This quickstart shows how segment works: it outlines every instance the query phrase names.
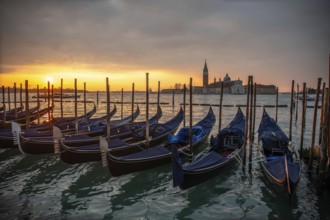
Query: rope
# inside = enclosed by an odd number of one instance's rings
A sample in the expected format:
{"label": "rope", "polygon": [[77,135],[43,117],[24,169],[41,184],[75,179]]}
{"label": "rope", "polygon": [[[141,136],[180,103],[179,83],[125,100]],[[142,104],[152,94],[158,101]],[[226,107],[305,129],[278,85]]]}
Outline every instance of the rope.
{"label": "rope", "polygon": [[137,145],[136,146],[143,151],[148,150],[146,149],[141,146],[141,144]]}
{"label": "rope", "polygon": [[235,154],[237,155],[233,156],[234,160],[235,158],[236,160],[241,166],[245,168],[244,164],[243,166],[243,161],[239,154]]}
{"label": "rope", "polygon": [[187,149],[185,148],[181,149],[178,149],[179,152],[187,156],[191,156],[192,158],[193,154],[194,153],[187,153],[185,150]]}

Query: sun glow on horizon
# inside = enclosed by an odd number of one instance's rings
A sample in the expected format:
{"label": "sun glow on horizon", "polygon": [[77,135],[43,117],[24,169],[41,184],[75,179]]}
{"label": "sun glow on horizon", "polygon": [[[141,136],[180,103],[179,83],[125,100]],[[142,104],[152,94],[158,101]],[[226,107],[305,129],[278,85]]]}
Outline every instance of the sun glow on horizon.
{"label": "sun glow on horizon", "polygon": [[45,80],[47,84],[49,82],[51,84],[55,83],[54,82],[54,81],[53,77],[49,76],[46,76]]}
{"label": "sun glow on horizon", "polygon": [[[80,68],[61,65],[49,64],[48,65],[26,66],[13,73],[0,74],[0,80],[2,85],[12,87],[15,82],[18,85],[28,79],[30,88],[36,88],[38,84],[40,88],[47,87],[48,81],[56,88],[61,87],[61,79],[63,79],[63,88],[74,88],[74,79],[77,79],[77,85],[78,89],[83,89],[85,81],[88,92],[89,91],[102,91],[106,89],[105,86],[106,78],[109,77],[110,89],[112,91],[119,91],[123,88],[126,92],[132,90],[132,85],[134,82],[134,88],[141,91],[145,90],[146,80],[145,70],[127,70],[119,72],[112,70],[96,70],[89,68]],[[177,83],[182,83],[180,84],[188,83],[190,77],[177,73],[171,72],[164,70],[149,70],[149,87],[156,92],[159,80],[161,89],[172,88]]]}
{"label": "sun glow on horizon", "polygon": [[[145,91],[146,77],[145,73],[149,71],[149,88],[156,92],[160,80],[160,89],[167,89],[174,88],[175,84],[179,84],[189,86],[189,78],[193,76],[193,86],[201,86],[201,73],[195,72],[191,75],[180,72],[176,72],[156,69],[147,71],[145,70],[134,69],[120,71],[111,69],[107,70],[94,69],[85,65],[77,66],[50,64],[46,64],[44,65],[26,66],[19,68],[14,72],[0,74],[0,86],[13,87],[15,82],[18,88],[21,82],[23,86],[25,80],[29,80],[29,88],[36,88],[38,84],[40,88],[47,87],[48,81],[56,88],[61,87],[61,79],[63,79],[63,88],[74,88],[74,80],[77,79],[77,88],[81,90],[84,88],[84,82],[86,82],[86,87],[87,91],[104,91],[106,90],[105,86],[106,78],[109,77],[110,89],[112,91],[121,91],[122,88],[125,91],[131,91],[133,82],[136,91]],[[280,92],[286,92],[290,91],[290,84],[285,84],[283,85],[277,85]],[[263,84],[267,84],[265,79],[258,78],[257,81]],[[245,86],[246,83],[244,75],[243,76],[239,76]]]}

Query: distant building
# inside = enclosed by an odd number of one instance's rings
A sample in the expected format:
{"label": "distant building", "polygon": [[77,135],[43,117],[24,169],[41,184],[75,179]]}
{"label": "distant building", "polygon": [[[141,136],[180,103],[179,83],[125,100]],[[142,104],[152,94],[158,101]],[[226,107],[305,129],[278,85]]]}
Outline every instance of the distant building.
{"label": "distant building", "polygon": [[[206,60],[205,61],[205,62],[203,70],[203,85],[202,87],[198,86],[194,86],[193,88],[193,92],[195,93],[210,94],[216,94],[220,93],[221,89],[220,88],[222,80],[220,78],[218,82],[214,77],[214,82],[209,84],[208,81],[208,70]],[[227,72],[226,75],[223,80],[223,87],[224,85],[223,92],[226,94],[244,94],[244,88],[240,79],[236,80],[231,80],[231,79]]]}
{"label": "distant building", "polygon": [[[226,94],[244,94],[244,88],[240,79],[236,80],[231,80],[231,79],[227,72],[226,75],[223,80],[223,87],[224,85],[223,92]],[[222,82],[220,78],[218,82],[217,83],[215,79],[214,82],[208,85],[208,93],[220,93],[221,85]]]}
{"label": "distant building", "polygon": [[[276,94],[276,86],[274,85],[265,85],[257,84],[256,87],[256,94]],[[247,92],[247,85],[245,85],[244,88],[245,92]]]}
{"label": "distant building", "polygon": [[[246,94],[247,88],[247,86],[243,86],[242,82],[239,78],[236,80],[231,80],[231,78],[227,72],[225,76],[222,81],[220,77],[218,81],[217,81],[215,77],[213,83],[209,83],[209,74],[206,59],[205,62],[203,70],[203,85],[201,86],[194,86],[192,87],[192,91],[193,93],[202,94],[220,94],[222,82],[223,82],[223,93],[226,94]],[[276,87],[273,85],[265,85],[257,84],[257,94],[276,94]],[[183,91],[182,85],[180,83],[176,83],[173,89],[164,89],[163,88],[162,93],[182,93]],[[188,92],[188,87],[187,90]]]}
{"label": "distant building", "polygon": [[203,87],[207,87],[208,85],[208,70],[206,60],[205,61],[203,72]]}

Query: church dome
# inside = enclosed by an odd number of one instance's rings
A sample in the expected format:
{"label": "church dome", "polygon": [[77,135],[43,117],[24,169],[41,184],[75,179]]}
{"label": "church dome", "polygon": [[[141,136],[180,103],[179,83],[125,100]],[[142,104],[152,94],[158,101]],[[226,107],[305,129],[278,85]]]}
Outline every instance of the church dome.
{"label": "church dome", "polygon": [[224,82],[228,82],[232,80],[231,79],[228,75],[228,73],[226,73],[226,76],[224,78]]}

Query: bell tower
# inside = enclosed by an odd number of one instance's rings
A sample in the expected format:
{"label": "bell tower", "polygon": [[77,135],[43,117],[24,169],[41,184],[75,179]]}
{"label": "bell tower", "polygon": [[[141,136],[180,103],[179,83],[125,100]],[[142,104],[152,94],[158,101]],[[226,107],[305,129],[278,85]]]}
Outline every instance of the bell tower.
{"label": "bell tower", "polygon": [[203,87],[205,87],[209,84],[208,81],[208,70],[206,60],[205,61],[203,72]]}

